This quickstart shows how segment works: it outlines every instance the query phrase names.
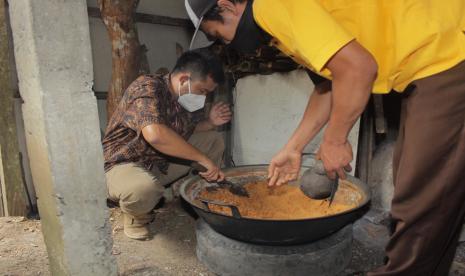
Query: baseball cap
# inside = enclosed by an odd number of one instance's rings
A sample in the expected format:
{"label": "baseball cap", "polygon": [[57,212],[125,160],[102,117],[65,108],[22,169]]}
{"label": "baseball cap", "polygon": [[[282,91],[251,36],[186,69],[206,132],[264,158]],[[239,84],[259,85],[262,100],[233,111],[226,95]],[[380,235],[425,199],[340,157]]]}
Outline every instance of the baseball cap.
{"label": "baseball cap", "polygon": [[211,41],[201,32],[199,32],[200,26],[202,22],[204,15],[212,8],[217,4],[217,0],[185,0],[185,7],[187,12],[190,19],[194,25],[195,31],[190,44],[190,49],[202,48],[210,45],[215,41]]}

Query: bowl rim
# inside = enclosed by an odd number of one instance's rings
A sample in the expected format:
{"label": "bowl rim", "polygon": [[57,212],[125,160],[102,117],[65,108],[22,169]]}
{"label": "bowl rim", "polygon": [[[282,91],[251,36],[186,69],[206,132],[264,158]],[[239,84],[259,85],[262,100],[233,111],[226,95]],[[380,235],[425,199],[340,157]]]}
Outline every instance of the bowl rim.
{"label": "bowl rim", "polygon": [[[188,186],[192,185],[200,180],[204,180],[198,175],[189,177],[183,181],[180,187],[180,194],[184,200],[185,200],[193,207],[201,210],[205,212],[220,216],[225,218],[239,220],[243,220],[259,222],[291,222],[314,221],[325,219],[329,219],[353,213],[365,207],[371,200],[371,195],[367,185],[359,179],[353,176],[347,174],[347,178],[345,180],[358,187],[361,192],[363,192],[362,199],[359,204],[355,207],[339,213],[333,214],[328,216],[308,218],[290,219],[276,219],[258,218],[242,217],[238,218],[209,210],[193,202],[194,200],[189,197],[186,193],[186,191],[189,187]],[[222,169],[226,176],[228,172],[235,171],[239,169],[244,169],[265,168],[269,166],[266,164],[255,164],[253,165],[243,165]],[[307,166],[301,166],[301,170],[306,169],[313,167],[305,165]]]}

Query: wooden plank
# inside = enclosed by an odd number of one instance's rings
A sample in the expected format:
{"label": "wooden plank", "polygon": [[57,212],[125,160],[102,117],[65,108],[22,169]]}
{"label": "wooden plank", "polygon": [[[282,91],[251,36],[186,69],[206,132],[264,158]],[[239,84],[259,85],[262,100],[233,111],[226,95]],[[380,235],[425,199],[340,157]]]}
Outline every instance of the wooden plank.
{"label": "wooden plank", "polygon": [[[224,167],[231,167],[235,166],[232,154],[233,139],[232,130],[232,122],[230,122],[218,128],[219,131],[223,133],[224,140],[225,144],[224,161]],[[214,96],[214,102],[218,102],[221,101],[230,104],[231,110],[233,109],[233,95],[232,91],[233,89],[234,81],[231,74],[226,74],[226,80],[224,84],[218,87],[217,92]]]}
{"label": "wooden plank", "polygon": [[[141,13],[136,13],[135,20],[136,22],[161,25],[170,26],[180,27],[190,29],[194,29],[193,25],[190,20],[181,18],[177,18],[165,16],[156,15]],[[101,18],[101,14],[99,9],[92,7],[88,7],[88,16],[95,18]]]}
{"label": "wooden plank", "polygon": [[11,74],[9,48],[9,36],[7,27],[8,22],[7,11],[5,1],[0,0],[0,94],[0,127],[1,133],[0,138],[2,165],[3,163],[3,175],[4,183],[1,185],[5,188],[2,192],[6,201],[6,206],[5,215],[16,216],[26,216],[29,211],[29,207],[27,203],[27,194],[25,190],[25,186],[22,178],[20,154],[18,142],[17,131],[14,113],[14,91],[11,85]]}
{"label": "wooden plank", "polygon": [[459,241],[461,242],[465,242],[465,223],[462,227],[462,229]]}
{"label": "wooden plank", "polygon": [[382,95],[373,95],[373,99],[375,116],[375,123],[376,133],[381,134],[386,134],[387,132],[387,123],[386,118],[384,114],[383,100]]}
{"label": "wooden plank", "polygon": [[97,100],[107,100],[107,98],[108,92],[106,91],[94,91],[94,95],[95,95]]}
{"label": "wooden plank", "polygon": [[363,182],[368,183],[370,172],[370,165],[373,157],[374,145],[374,141],[375,131],[374,132],[373,108],[372,108],[373,97],[369,102],[366,109],[361,117],[360,125],[359,142],[358,148],[357,159],[356,171],[355,176],[361,179]]}

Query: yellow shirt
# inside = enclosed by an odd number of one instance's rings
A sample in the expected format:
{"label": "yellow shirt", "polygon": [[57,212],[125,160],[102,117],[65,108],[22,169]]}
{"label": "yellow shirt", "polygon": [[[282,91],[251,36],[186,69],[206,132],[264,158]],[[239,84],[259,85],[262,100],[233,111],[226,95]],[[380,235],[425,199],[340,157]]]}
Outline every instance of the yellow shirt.
{"label": "yellow shirt", "polygon": [[255,0],[253,4],[254,19],[261,28],[273,37],[272,43],[283,52],[300,64],[325,77],[331,79],[331,73],[325,66],[331,57],[346,44],[355,39],[375,57],[379,68],[378,77],[374,85],[374,93],[387,93],[393,89],[399,92],[403,91],[412,81],[449,69],[465,59],[465,0],[269,0]]}

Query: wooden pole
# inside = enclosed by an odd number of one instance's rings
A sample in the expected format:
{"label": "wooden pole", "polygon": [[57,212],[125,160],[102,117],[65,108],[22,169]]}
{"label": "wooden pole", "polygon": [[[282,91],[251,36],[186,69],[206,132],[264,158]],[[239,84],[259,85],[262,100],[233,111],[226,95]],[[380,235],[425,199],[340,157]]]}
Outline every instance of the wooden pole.
{"label": "wooden pole", "polygon": [[18,142],[17,131],[14,112],[14,90],[12,89],[9,47],[9,37],[7,27],[7,12],[6,5],[4,0],[0,0],[0,155],[2,167],[0,170],[0,176],[3,175],[0,179],[4,180],[0,188],[3,187],[2,192],[7,201],[2,203],[6,206],[0,215],[23,216],[27,215],[30,207],[27,203],[27,195],[22,177],[20,153]]}
{"label": "wooden pole", "polygon": [[110,119],[114,111],[118,105],[126,88],[140,75],[149,71],[145,53],[145,47],[140,44],[137,31],[135,18],[136,10],[139,0],[128,0],[124,1],[114,0],[98,0],[101,15],[109,35],[112,47],[112,78],[108,92],[107,105],[107,118]]}
{"label": "wooden pole", "polygon": [[[191,31],[194,31],[193,25],[189,19],[177,18],[165,16],[148,14],[142,13],[135,13],[135,21],[139,23],[156,24],[156,25],[171,26],[185,28]],[[89,17],[97,18],[101,18],[101,13],[98,8],[88,7],[88,13]]]}

